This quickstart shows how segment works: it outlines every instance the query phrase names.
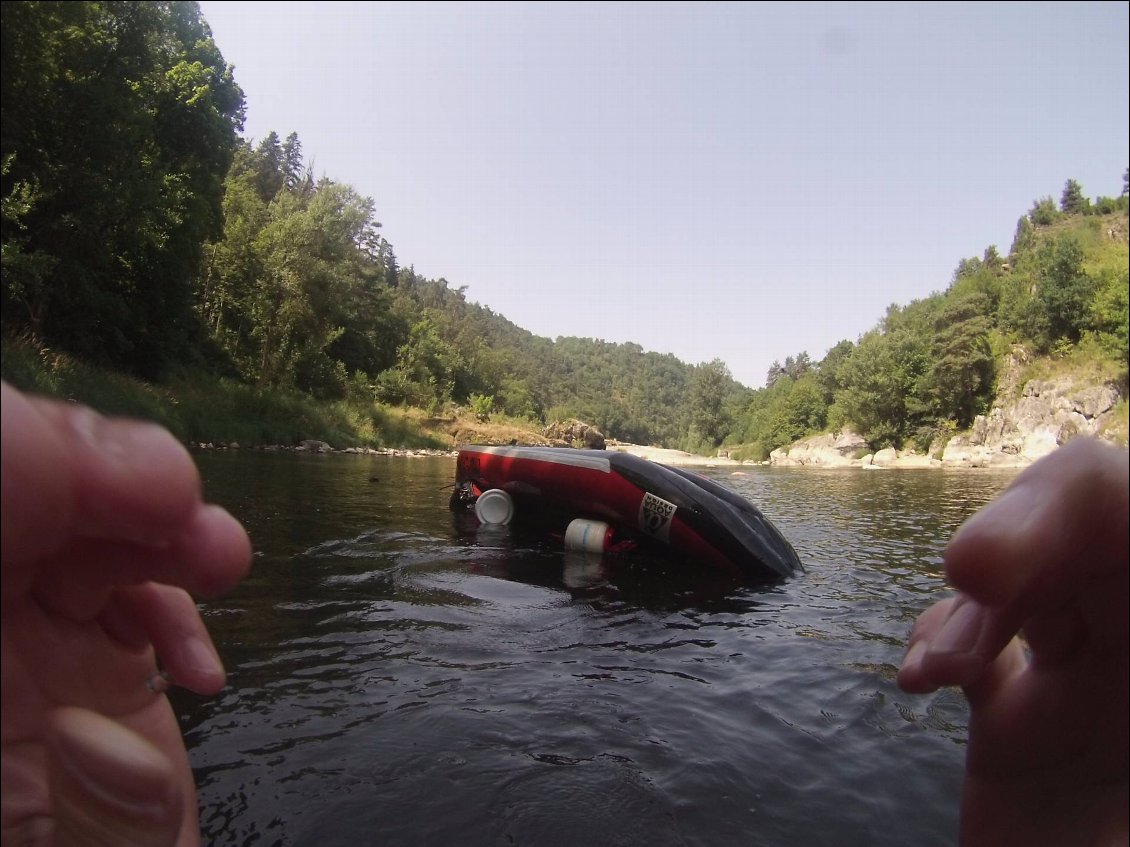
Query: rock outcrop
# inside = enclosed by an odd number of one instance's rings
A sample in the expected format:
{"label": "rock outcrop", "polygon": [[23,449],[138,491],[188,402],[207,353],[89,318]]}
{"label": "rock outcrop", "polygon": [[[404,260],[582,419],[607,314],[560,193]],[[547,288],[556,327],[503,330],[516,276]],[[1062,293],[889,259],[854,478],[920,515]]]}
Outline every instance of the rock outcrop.
{"label": "rock outcrop", "polygon": [[545,436],[553,446],[572,447],[580,447],[603,450],[607,447],[605,437],[599,430],[587,423],[575,419],[567,421],[559,421],[549,424],[544,431]]}
{"label": "rock outcrop", "polygon": [[1078,435],[1101,435],[1119,397],[1118,389],[1109,385],[1080,385],[1065,379],[1028,381],[1015,402],[994,405],[988,415],[976,417],[970,432],[956,436],[947,443],[942,455],[942,465],[949,467],[1021,467],[1032,463]]}
{"label": "rock outcrop", "polygon": [[1015,401],[997,401],[987,415],[977,417],[969,432],[954,436],[945,445],[932,448],[930,455],[887,448],[870,454],[862,437],[850,431],[815,436],[771,452],[770,464],[784,466],[894,468],[931,467],[987,467],[1016,468],[1028,466],[1078,435],[1102,436],[1121,396],[1115,386],[1083,384],[1064,378],[1048,380],[1031,380],[1024,385]]}
{"label": "rock outcrop", "polygon": [[791,466],[837,467],[859,466],[861,457],[870,451],[863,438],[856,433],[846,430],[836,434],[822,434],[795,443],[787,448],[779,448],[771,453],[770,463],[774,465]]}

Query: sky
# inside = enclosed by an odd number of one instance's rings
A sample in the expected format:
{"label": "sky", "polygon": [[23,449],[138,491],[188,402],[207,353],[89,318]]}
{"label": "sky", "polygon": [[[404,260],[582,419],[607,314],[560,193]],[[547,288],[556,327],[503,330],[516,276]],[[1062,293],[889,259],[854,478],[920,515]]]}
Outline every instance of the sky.
{"label": "sky", "polygon": [[1119,195],[1130,152],[1130,3],[823,4],[203,2],[199,5],[247,100],[246,139],[296,132],[316,175],[348,184],[374,200],[377,218],[401,265],[466,291],[466,296],[541,337],[577,336],[630,343],[695,364],[721,359],[740,383],[760,388],[772,363],[805,351],[816,362],[834,345],[873,329],[891,304],[904,305],[948,287],[957,263],[994,245],[1006,255],[1019,217],[1045,195],[1058,201],[1067,179],[1075,179],[1088,197]]}

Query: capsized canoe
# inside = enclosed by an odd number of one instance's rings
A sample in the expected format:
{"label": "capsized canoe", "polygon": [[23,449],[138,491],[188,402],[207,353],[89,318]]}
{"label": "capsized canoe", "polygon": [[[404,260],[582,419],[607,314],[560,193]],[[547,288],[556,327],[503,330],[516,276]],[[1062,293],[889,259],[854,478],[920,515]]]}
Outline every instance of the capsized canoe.
{"label": "capsized canoe", "polygon": [[775,526],[752,503],[716,481],[684,469],[671,467],[622,452],[565,448],[468,446],[459,449],[452,509],[468,508],[485,492],[498,489],[514,500],[514,520],[546,520],[547,516],[590,519],[607,523],[618,532],[648,543],[659,542],[689,560],[724,569],[747,579],[778,580],[803,569],[794,548]]}

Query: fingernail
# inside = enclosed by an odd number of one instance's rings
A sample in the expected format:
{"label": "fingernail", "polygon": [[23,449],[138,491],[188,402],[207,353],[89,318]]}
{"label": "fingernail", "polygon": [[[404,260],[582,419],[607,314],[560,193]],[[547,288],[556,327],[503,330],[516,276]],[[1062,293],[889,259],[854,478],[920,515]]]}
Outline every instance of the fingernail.
{"label": "fingernail", "polygon": [[210,645],[199,639],[190,638],[182,646],[184,653],[184,661],[196,674],[211,676],[224,674],[224,668],[218,656]]}
{"label": "fingernail", "polygon": [[929,646],[929,641],[921,640],[916,642],[910,647],[901,664],[900,670],[904,672],[910,671],[915,669],[921,664],[923,655],[925,654]]}
{"label": "fingernail", "polygon": [[937,634],[929,642],[929,652],[935,654],[948,654],[969,653],[975,648],[980,635],[982,623],[981,609],[977,603],[969,600],[956,607]]}

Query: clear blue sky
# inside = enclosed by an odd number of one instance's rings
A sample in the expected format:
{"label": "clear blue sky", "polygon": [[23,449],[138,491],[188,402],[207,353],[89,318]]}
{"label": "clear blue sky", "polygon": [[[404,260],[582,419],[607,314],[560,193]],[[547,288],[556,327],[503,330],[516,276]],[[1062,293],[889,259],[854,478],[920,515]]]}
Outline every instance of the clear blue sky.
{"label": "clear blue sky", "polygon": [[375,201],[378,218],[402,265],[467,290],[467,296],[537,334],[631,341],[695,364],[721,358],[740,382],[759,388],[771,363],[805,350],[817,361],[840,339],[854,340],[877,323],[890,303],[904,304],[947,287],[958,261],[993,244],[1006,254],[1018,219],[1039,196],[1059,197],[1066,179],[1077,179],[1087,196],[1118,196],[1130,157],[1130,20],[1128,3],[818,4],[505,4],[200,2],[218,45],[247,96],[247,138],[296,131],[317,174],[350,184]]}

